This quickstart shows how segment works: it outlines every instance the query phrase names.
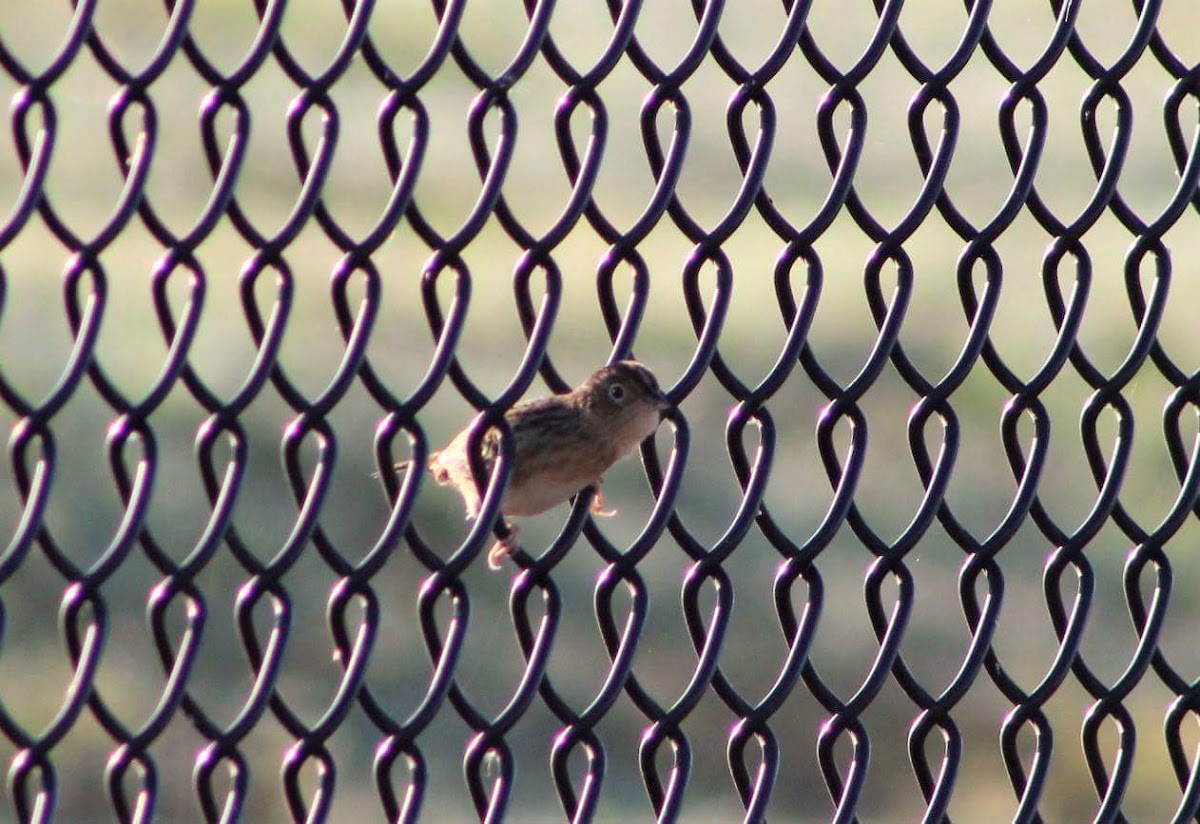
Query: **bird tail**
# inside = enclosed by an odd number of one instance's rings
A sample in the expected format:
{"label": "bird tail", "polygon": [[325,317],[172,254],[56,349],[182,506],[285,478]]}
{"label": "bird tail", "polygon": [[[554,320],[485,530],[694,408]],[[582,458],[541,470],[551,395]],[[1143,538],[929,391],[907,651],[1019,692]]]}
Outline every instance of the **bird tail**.
{"label": "bird tail", "polygon": [[[412,460],[404,460],[393,465],[393,472],[397,474],[402,471],[406,471],[412,464]],[[381,473],[379,471],[371,472],[371,478],[377,478],[381,477]]]}
{"label": "bird tail", "polygon": [[[413,464],[413,460],[404,460],[393,465],[393,472],[398,474],[402,471],[407,471]],[[435,469],[439,466],[437,457],[441,454],[441,450],[430,453],[429,462],[430,469]],[[443,484],[447,482],[445,477],[439,475],[435,479],[439,484]],[[370,477],[379,478],[381,474],[379,471],[372,472]]]}

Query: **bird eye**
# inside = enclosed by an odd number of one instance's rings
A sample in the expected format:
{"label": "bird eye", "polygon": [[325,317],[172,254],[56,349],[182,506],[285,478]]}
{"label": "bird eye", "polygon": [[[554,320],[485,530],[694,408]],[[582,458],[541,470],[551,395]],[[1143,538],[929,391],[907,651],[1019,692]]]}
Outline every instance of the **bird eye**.
{"label": "bird eye", "polygon": [[614,383],[609,386],[608,391],[609,396],[613,401],[620,402],[624,400],[626,393],[625,387],[619,383]]}

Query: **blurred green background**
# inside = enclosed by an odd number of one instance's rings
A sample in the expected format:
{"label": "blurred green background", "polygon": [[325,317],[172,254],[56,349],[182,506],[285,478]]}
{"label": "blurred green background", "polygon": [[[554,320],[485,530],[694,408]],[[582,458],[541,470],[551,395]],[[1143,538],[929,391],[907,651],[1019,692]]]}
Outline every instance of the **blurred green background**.
{"label": "blurred green background", "polygon": [[[0,254],[4,277],[0,368],[21,394],[37,403],[58,380],[72,345],[61,293],[66,251],[36,218]],[[124,182],[107,135],[106,109],[118,88],[85,49],[51,90],[60,130],[46,190],[61,219],[87,239],[107,222]],[[6,622],[0,661],[0,702],[29,732],[42,731],[61,708],[71,669],[55,620],[66,585],[36,549],[0,590]],[[123,516],[104,445],[113,412],[86,383],[53,422],[60,464],[45,524],[74,561],[88,565],[104,552]],[[163,250],[135,219],[102,255],[110,292],[96,357],[127,397],[142,398],[162,368],[168,346],[154,316],[148,278]],[[180,55],[151,89],[160,134],[146,195],[173,231],[185,233],[205,204],[213,185],[201,153],[198,108],[208,88]],[[384,90],[358,58],[332,89],[341,128],[324,204],[357,237],[373,227],[391,192],[375,128]],[[95,687],[124,724],[140,726],[165,687],[143,614],[157,577],[138,550],[104,586],[110,631]],[[870,115],[856,189],[877,220],[890,227],[907,213],[922,183],[904,121],[916,84],[889,51],[860,86]],[[512,296],[511,271],[522,252],[493,220],[465,251],[474,293],[459,360],[488,393],[507,385],[525,347]],[[816,243],[827,276],[809,343],[822,365],[842,384],[856,376],[877,337],[862,283],[871,243],[844,213]],[[981,539],[1004,517],[1015,488],[998,436],[1006,394],[980,363],[953,398],[963,442],[947,501]],[[969,641],[956,590],[963,553],[936,524],[907,558],[918,595],[902,654],[927,689],[938,693],[960,667]],[[773,364],[786,336],[771,278],[783,242],[753,213],[724,247],[734,267],[733,303],[719,347],[743,380],[754,384]],[[917,277],[900,342],[927,378],[938,381],[957,356],[967,330],[954,279],[963,243],[934,213],[905,245]],[[780,124],[766,184],[777,207],[799,226],[818,212],[831,178],[816,141],[816,109],[827,87],[797,52],[768,87]],[[864,399],[870,447],[856,502],[876,532],[890,541],[909,524],[923,493],[906,441],[906,419],[917,398],[890,366]],[[514,213],[536,234],[553,224],[570,195],[553,137],[553,112],[566,87],[540,58],[510,92],[519,119],[514,162],[503,191]],[[799,368],[769,406],[779,432],[767,503],[795,541],[807,540],[832,498],[813,436],[825,399]],[[998,137],[996,112],[1009,87],[979,51],[951,86],[963,120],[947,192],[976,225],[991,219],[1013,183]],[[348,558],[369,552],[389,513],[371,459],[380,410],[358,384],[331,414],[340,452],[321,523]],[[385,301],[369,347],[373,364],[395,393],[406,395],[423,375],[433,348],[418,289],[428,250],[405,223],[376,255]],[[415,199],[443,235],[458,229],[480,191],[464,128],[476,90],[450,60],[421,93],[434,133]],[[727,563],[737,598],[721,666],[741,692],[755,702],[772,684],[787,650],[769,597],[780,555],[754,530]],[[279,363],[309,398],[325,388],[344,351],[328,295],[338,251],[312,222],[286,251],[297,295]],[[828,592],[811,659],[843,700],[859,687],[878,649],[861,594],[871,555],[846,528],[818,561]],[[209,513],[192,446],[205,412],[179,384],[153,418],[160,465],[147,526],[172,558],[183,559],[199,539]],[[225,219],[200,248],[209,293],[190,365],[224,399],[238,390],[256,354],[237,296],[238,272],[253,252]],[[300,189],[287,147],[284,115],[298,90],[271,59],[243,89],[253,115],[250,150],[236,193],[250,220],[269,235],[287,218]],[[1008,365],[1026,379],[1040,368],[1056,338],[1042,286],[1041,258],[1051,238],[1024,212],[998,242],[1005,283],[991,338]],[[684,85],[694,127],[678,196],[706,228],[722,219],[741,183],[724,120],[734,85],[710,57]],[[1007,589],[995,648],[1005,668],[1029,691],[1045,676],[1057,648],[1040,582],[1050,543],[1028,523],[1000,555]],[[280,692],[307,724],[319,720],[339,684],[324,607],[335,577],[312,550],[285,577],[295,611]],[[421,698],[431,669],[414,619],[423,568],[401,550],[375,579],[384,621],[370,665],[369,685],[399,719]],[[677,511],[701,541],[715,542],[736,511],[739,492],[724,449],[723,424],[732,399],[710,378],[683,402],[693,444]],[[252,459],[235,518],[240,533],[264,561],[282,547],[297,512],[280,470],[279,442],[293,411],[268,387],[243,416]],[[609,140],[595,198],[607,218],[626,229],[641,213],[653,189],[637,114],[650,85],[625,58],[599,89],[609,117]],[[248,574],[223,550],[199,578],[210,614],[190,693],[223,725],[237,716],[253,682],[233,625],[233,600]],[[512,568],[495,575],[479,564],[466,575],[474,609],[458,680],[478,707],[494,715],[508,702],[522,671],[506,603]],[[673,703],[696,664],[678,603],[687,556],[665,537],[640,567],[652,601],[634,670],[661,704]],[[950,813],[963,822],[1008,822],[1017,808],[996,744],[1008,701],[982,676],[954,712],[966,749]],[[580,381],[609,355],[594,283],[606,245],[582,222],[554,252],[565,286],[550,352],[568,380]],[[680,275],[691,245],[666,218],[639,248],[652,273],[650,304],[635,351],[669,386],[683,371],[697,343],[684,307]],[[1079,102],[1092,81],[1065,55],[1040,86],[1050,109],[1049,141],[1037,190],[1062,221],[1074,221],[1096,186],[1079,129]],[[1173,78],[1146,54],[1122,82],[1135,110],[1133,141],[1119,191],[1145,221],[1158,215],[1178,185],[1160,112]],[[575,708],[587,706],[608,671],[591,604],[598,557],[582,541],[556,571],[565,609],[549,674]],[[1083,238],[1095,274],[1079,345],[1106,374],[1122,363],[1137,330],[1124,288],[1124,256],[1134,238],[1107,212]],[[904,747],[915,708],[892,681],[864,716],[873,752],[860,812],[864,821],[918,821],[924,808]],[[1120,500],[1146,529],[1157,525],[1179,492],[1162,437],[1161,410],[1173,387],[1148,363],[1124,391],[1137,422],[1133,458]],[[772,723],[784,757],[769,811],[774,821],[826,821],[833,811],[814,754],[825,712],[801,684]],[[1096,499],[1077,424],[1089,387],[1068,367],[1042,396],[1052,414],[1051,460],[1038,491],[1056,522],[1073,532]],[[1110,521],[1088,548],[1098,587],[1082,651],[1095,672],[1109,684],[1129,665],[1136,643],[1120,580],[1130,542]],[[1126,700],[1141,733],[1125,813],[1144,821],[1168,820],[1180,798],[1160,729],[1172,693],[1150,673]],[[1072,676],[1045,708],[1055,727],[1054,760],[1041,810],[1049,821],[1091,820],[1096,804],[1078,738],[1090,698]],[[714,823],[742,817],[723,751],[734,717],[711,692],[684,724],[696,757],[683,820]],[[1173,268],[1172,295],[1158,339],[1183,370],[1196,369],[1200,261],[1196,214],[1189,211],[1166,236]],[[86,712],[53,753],[60,779],[58,821],[110,821],[95,797],[113,743]],[[610,760],[597,821],[651,818],[635,755],[645,720],[624,696],[599,727]],[[508,737],[520,764],[510,821],[561,821],[546,762],[558,723],[539,701]],[[470,730],[447,707],[422,738],[432,777],[422,820],[454,822],[473,818],[459,766]],[[329,743],[339,766],[332,821],[380,817],[369,765],[380,734],[357,708]],[[1176,583],[1161,648],[1185,677],[1196,675],[1197,525],[1190,521],[1168,546]],[[124,66],[139,70],[156,50],[167,16],[153,0],[99,0],[95,29]],[[0,3],[0,38],[31,72],[41,71],[62,46],[71,5]],[[189,782],[201,738],[180,714],[151,750],[158,767],[160,821],[197,820],[201,815]],[[409,72],[427,54],[437,20],[419,0],[378,0],[370,36],[399,73]],[[257,31],[248,0],[199,0],[190,28],[205,55],[226,73],[239,64]],[[496,74],[519,48],[527,21],[519,1],[470,3],[460,33],[475,60]],[[269,715],[243,743],[253,776],[246,821],[286,821],[278,764],[292,739]],[[337,0],[291,2],[281,35],[308,72],[324,69],[346,30]],[[870,2],[816,2],[808,22],[825,55],[844,69],[861,56],[877,19]],[[960,3],[910,2],[900,18],[903,35],[928,65],[938,67],[957,45],[966,17]],[[1047,2],[1013,0],[992,11],[991,30],[1013,61],[1029,67],[1049,40],[1055,17]],[[559,0],[551,31],[563,53],[582,71],[598,58],[612,30],[603,2]],[[774,45],[785,12],[766,0],[727,3],[720,33],[743,65],[756,66]],[[653,0],[642,11],[637,37],[661,67],[675,66],[695,34],[694,16],[685,0]],[[1079,14],[1078,35],[1105,66],[1114,62],[1134,35],[1136,12],[1118,0],[1090,0]],[[621,515],[599,525],[619,546],[637,534],[653,503],[637,461],[613,469],[605,493]],[[466,533],[454,493],[427,484],[415,522],[438,551],[449,554]],[[1158,28],[1185,65],[1200,60],[1200,35],[1190,3],[1166,2]],[[420,419],[435,446],[468,421],[471,409],[447,384]],[[10,129],[0,131],[0,209],[14,204],[23,178]],[[0,462],[0,523],[11,537],[22,512],[9,461]],[[564,507],[523,524],[529,548],[545,547],[566,517]],[[1117,422],[1106,412],[1100,440],[1111,455]],[[1110,769],[1118,736],[1110,727],[1101,737]],[[1100,111],[1106,141],[1117,119],[1111,103]],[[176,308],[188,299],[183,276],[171,282]],[[14,99],[16,81],[0,74],[0,97]],[[589,131],[583,111],[572,126],[581,147]],[[311,146],[321,132],[314,114],[304,126]],[[838,113],[843,145],[850,117]]]}

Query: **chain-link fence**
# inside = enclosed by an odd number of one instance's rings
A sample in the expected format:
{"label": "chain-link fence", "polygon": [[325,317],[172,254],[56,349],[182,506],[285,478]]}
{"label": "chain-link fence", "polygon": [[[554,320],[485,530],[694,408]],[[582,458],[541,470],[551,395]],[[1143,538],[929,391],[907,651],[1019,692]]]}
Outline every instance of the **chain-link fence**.
{"label": "chain-link fence", "polygon": [[[10,435],[0,502],[0,754],[9,764],[4,820],[37,821],[696,821],[1200,821],[1198,603],[1200,346],[1200,7],[1189,1],[821,2],[346,0],[67,0],[0,4],[0,92],[12,102],[0,151],[0,411]],[[632,356],[656,372],[673,406],[654,437],[604,477],[613,519],[593,519],[590,495],[522,523],[522,550],[495,573],[485,562],[498,507],[464,524],[458,497],[421,472],[433,451],[474,419],[480,432],[522,397],[566,391],[605,362]]]}

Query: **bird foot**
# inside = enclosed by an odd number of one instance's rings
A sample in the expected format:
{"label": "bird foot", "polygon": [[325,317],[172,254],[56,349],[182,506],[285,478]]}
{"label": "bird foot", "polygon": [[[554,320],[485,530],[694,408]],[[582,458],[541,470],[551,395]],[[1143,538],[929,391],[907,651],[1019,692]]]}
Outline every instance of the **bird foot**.
{"label": "bird foot", "polygon": [[512,556],[519,548],[519,529],[511,524],[506,524],[507,534],[502,538],[496,541],[488,551],[487,559],[488,567],[494,571],[500,570],[505,559]]}
{"label": "bird foot", "polygon": [[603,494],[599,485],[596,485],[593,499],[590,506],[590,513],[595,516],[600,517],[610,517],[615,516],[619,512],[615,509],[606,508]]}

